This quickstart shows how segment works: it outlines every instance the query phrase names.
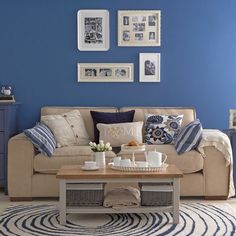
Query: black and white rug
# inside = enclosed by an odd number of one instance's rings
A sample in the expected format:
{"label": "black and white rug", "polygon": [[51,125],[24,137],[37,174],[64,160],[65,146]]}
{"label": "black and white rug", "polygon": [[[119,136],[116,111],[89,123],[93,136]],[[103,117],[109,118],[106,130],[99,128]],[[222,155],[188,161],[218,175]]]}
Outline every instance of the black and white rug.
{"label": "black and white rug", "polygon": [[84,215],[70,214],[67,218],[67,225],[62,227],[59,223],[57,206],[53,205],[29,205],[31,206],[22,205],[9,207],[0,217],[0,235],[7,236],[15,235],[24,236],[40,235],[49,236],[64,236],[87,235],[106,236],[110,235],[119,236],[137,236],[156,235],[160,236],[169,235],[167,236],[176,235],[180,236],[192,235],[196,236],[205,235],[217,235],[221,236],[236,235],[236,211],[227,203],[219,204],[182,203],[180,209],[180,222],[177,226],[172,224],[172,218],[170,213],[140,214],[113,214],[91,215]]}

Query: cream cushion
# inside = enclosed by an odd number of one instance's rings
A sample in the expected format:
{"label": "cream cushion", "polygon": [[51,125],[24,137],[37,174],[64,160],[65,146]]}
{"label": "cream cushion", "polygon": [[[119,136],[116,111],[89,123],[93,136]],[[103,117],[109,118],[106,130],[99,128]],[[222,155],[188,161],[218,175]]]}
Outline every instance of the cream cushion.
{"label": "cream cushion", "polygon": [[[62,165],[83,165],[85,161],[92,160],[93,156],[93,152],[91,150],[90,146],[72,146],[68,147],[65,147],[57,148],[51,158],[45,157],[44,155],[40,154],[36,155],[33,161],[34,171],[40,173],[47,173],[54,174],[58,172]],[[115,155],[112,151],[110,152],[106,152],[106,155],[107,163],[111,161],[111,160]]]}
{"label": "cream cushion", "polygon": [[136,141],[140,143],[142,143],[142,132],[143,122],[129,122],[125,123],[109,124],[104,124],[100,123],[96,125],[100,133],[100,140],[103,140],[105,143],[110,142],[111,146],[116,147],[118,147],[129,142],[130,141]]}
{"label": "cream cushion", "polygon": [[41,117],[41,121],[47,125],[50,128],[54,135],[57,143],[57,147],[69,146],[74,145],[88,145],[89,141],[89,137],[87,132],[85,126],[82,116],[80,114],[79,110],[74,110],[69,112],[61,114],[55,115],[49,115],[43,116]]}
{"label": "cream cushion", "polygon": [[48,106],[46,107],[42,107],[41,110],[41,116],[50,115],[56,115],[68,112],[75,110],[79,110],[85,124],[86,129],[88,133],[89,137],[91,141],[94,140],[94,130],[93,121],[92,117],[90,113],[91,110],[95,111],[106,112],[117,112],[118,110],[117,108],[111,107],[62,107]]}
{"label": "cream cushion", "polygon": [[[203,170],[204,160],[204,159],[200,153],[194,150],[191,151],[180,155],[177,154],[174,145],[168,144],[170,145],[164,144],[166,145],[146,145],[146,151],[150,150],[154,150],[167,154],[167,161],[165,161],[169,164],[174,164],[184,173],[194,173]],[[135,154],[136,160],[145,160],[145,158],[144,153],[137,153]],[[123,155],[121,156],[128,155],[121,151],[118,155]]]}

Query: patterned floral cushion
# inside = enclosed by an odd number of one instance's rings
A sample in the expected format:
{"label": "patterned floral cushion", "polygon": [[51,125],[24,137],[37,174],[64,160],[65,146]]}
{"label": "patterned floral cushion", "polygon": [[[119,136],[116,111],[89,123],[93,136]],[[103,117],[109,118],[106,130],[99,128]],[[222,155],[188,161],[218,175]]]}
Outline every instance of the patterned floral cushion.
{"label": "patterned floral cushion", "polygon": [[183,115],[162,115],[150,114],[146,114],[145,135],[144,140],[146,144],[169,144],[174,143],[174,141],[178,135],[181,125],[183,117]]}

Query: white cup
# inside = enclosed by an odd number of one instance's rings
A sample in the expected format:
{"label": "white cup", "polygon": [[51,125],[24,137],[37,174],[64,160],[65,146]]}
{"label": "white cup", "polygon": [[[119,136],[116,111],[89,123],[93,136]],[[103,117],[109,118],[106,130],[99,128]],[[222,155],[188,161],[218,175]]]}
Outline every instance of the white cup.
{"label": "white cup", "polygon": [[113,159],[114,166],[120,166],[121,157],[119,156],[115,157]]}
{"label": "white cup", "polygon": [[135,162],[137,166],[138,167],[148,167],[148,162],[144,161],[137,161]]}
{"label": "white cup", "polygon": [[84,163],[84,167],[88,169],[93,169],[97,167],[97,165],[95,161],[85,161]]}
{"label": "white cup", "polygon": [[129,159],[122,159],[124,160],[120,160],[120,166],[125,167],[130,167],[131,165],[131,160]]}

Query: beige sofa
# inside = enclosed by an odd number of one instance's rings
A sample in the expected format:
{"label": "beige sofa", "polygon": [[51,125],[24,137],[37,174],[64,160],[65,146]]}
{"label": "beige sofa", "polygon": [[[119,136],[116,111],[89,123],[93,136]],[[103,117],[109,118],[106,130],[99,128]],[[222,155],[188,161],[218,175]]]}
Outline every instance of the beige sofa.
{"label": "beige sofa", "polygon": [[[32,144],[22,132],[10,139],[8,146],[8,187],[10,199],[14,201],[19,200],[29,200],[33,197],[53,197],[58,196],[58,181],[56,178],[56,174],[61,165],[68,164],[81,164],[86,160],[91,160],[91,152],[89,146],[76,146],[57,148],[52,158],[46,157],[36,151]],[[179,155],[177,154],[173,145],[148,145],[146,150],[151,150],[155,149],[168,155],[167,163],[174,164],[185,174],[181,182],[181,196],[201,196],[210,199],[226,199],[228,194],[229,178],[229,167],[226,167],[225,160],[222,154],[213,147],[206,147],[205,150],[206,157],[204,159],[201,154],[196,151],[191,151],[185,154]],[[194,108],[164,108],[160,107],[149,108],[127,107],[119,109],[121,111],[135,110],[134,121],[143,121],[145,113],[158,114],[184,114],[182,126],[183,126],[194,120],[196,116]],[[78,109],[83,117],[89,136],[93,141],[93,122],[90,114],[90,110],[109,112],[117,112],[118,108],[66,107],[43,107],[41,110],[41,115],[58,114],[66,112],[74,109]],[[106,154],[107,162],[116,155],[112,151]],[[143,155],[137,155],[137,159],[144,159]]]}

